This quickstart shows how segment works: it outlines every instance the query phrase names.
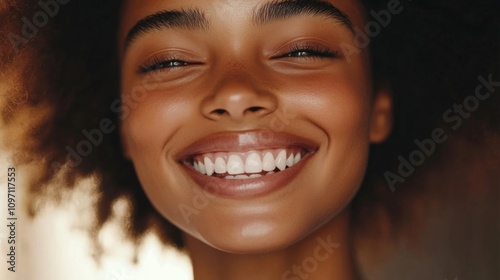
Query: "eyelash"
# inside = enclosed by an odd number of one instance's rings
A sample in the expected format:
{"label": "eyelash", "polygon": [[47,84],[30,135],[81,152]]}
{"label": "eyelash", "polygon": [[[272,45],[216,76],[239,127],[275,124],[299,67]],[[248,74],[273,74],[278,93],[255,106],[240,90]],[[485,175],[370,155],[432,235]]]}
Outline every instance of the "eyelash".
{"label": "eyelash", "polygon": [[[188,65],[193,64],[197,64],[184,61],[183,60],[173,56],[171,57],[164,57],[166,58],[159,57],[155,58],[151,61],[144,64],[139,67],[138,72],[142,74],[145,74],[156,71],[168,71],[169,69],[188,66]],[[176,63],[181,65],[172,65]]]}
{"label": "eyelash", "polygon": [[[312,45],[296,45],[291,48],[283,54],[272,57],[273,58],[285,58],[289,57],[292,58],[307,59],[311,58],[313,59],[317,58],[321,59],[328,58],[334,58],[338,57],[338,51],[334,51],[328,48]],[[302,53],[302,55],[298,54]]]}
{"label": "eyelash", "polygon": [[[302,46],[298,45],[289,49],[286,53],[272,57],[272,59],[286,58],[309,59],[313,59],[317,58],[321,59],[330,58],[334,58],[338,57],[338,52],[324,47],[305,45]],[[174,56],[165,58],[159,57],[155,58],[151,61],[146,63],[138,68],[138,73],[145,74],[156,71],[167,71],[174,68],[184,67],[189,65],[200,64],[198,63],[193,63],[184,61]]]}

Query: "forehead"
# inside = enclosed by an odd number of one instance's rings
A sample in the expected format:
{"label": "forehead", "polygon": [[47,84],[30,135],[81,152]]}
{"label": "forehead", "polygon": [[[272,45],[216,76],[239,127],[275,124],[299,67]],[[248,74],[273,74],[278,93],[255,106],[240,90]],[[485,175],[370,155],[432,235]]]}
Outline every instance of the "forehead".
{"label": "forehead", "polygon": [[[256,10],[265,5],[270,3],[281,2],[276,0],[166,0],[150,0],[146,1],[140,0],[125,0],[123,6],[120,27],[120,41],[124,43],[126,35],[134,25],[141,20],[160,11],[169,11],[196,10],[201,12],[207,17],[209,21],[223,21],[229,24],[250,24],[252,16]],[[364,23],[365,10],[359,0],[322,0],[322,2],[326,2],[332,5],[346,15],[355,27],[361,27]],[[318,0],[309,0],[312,2],[318,2]]]}

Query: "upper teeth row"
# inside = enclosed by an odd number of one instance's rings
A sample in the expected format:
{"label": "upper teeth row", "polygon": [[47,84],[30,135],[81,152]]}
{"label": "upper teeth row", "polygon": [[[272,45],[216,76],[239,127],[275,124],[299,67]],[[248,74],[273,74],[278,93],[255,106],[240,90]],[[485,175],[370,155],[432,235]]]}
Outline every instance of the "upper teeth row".
{"label": "upper teeth row", "polygon": [[260,173],[264,171],[272,171],[277,168],[281,171],[298,163],[303,158],[300,152],[295,153],[290,152],[287,158],[287,150],[281,149],[275,158],[272,152],[266,152],[262,158],[259,152],[252,152],[247,155],[245,161],[239,154],[233,154],[226,156],[227,160],[225,160],[223,156],[219,156],[215,157],[215,161],[212,161],[209,156],[202,157],[204,161],[194,161],[194,168],[199,172],[206,175],[211,176],[215,173],[219,174],[223,174],[227,173],[232,175]]}

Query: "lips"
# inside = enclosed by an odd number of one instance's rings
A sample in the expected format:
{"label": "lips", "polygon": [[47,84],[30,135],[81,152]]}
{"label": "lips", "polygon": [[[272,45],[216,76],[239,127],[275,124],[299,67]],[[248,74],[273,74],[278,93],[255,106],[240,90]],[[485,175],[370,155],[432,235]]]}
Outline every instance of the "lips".
{"label": "lips", "polygon": [[312,141],[292,134],[263,130],[242,133],[238,132],[229,132],[214,134],[199,140],[190,145],[179,154],[177,159],[199,187],[216,195],[237,198],[253,197],[265,194],[285,186],[293,179],[316,150],[318,146]]}

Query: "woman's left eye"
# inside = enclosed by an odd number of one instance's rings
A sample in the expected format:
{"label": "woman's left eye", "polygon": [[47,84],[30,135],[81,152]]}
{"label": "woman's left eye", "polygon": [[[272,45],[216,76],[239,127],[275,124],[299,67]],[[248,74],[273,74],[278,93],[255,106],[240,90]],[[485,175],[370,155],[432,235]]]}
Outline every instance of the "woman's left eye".
{"label": "woman's left eye", "polygon": [[306,59],[311,58],[311,59],[318,58],[333,58],[338,57],[338,52],[332,50],[328,48],[315,46],[296,46],[281,54],[272,58],[302,58]]}
{"label": "woman's left eye", "polygon": [[171,59],[167,60],[156,60],[152,62],[139,67],[139,72],[143,74],[155,71],[168,70],[174,68],[184,67],[187,66],[191,65],[191,63],[177,59]]}
{"label": "woman's left eye", "polygon": [[332,58],[337,56],[337,53],[328,51],[324,51],[314,50],[305,49],[303,50],[299,50],[288,53],[283,56],[284,57],[299,57],[297,58],[306,57],[317,57],[328,58]]}

